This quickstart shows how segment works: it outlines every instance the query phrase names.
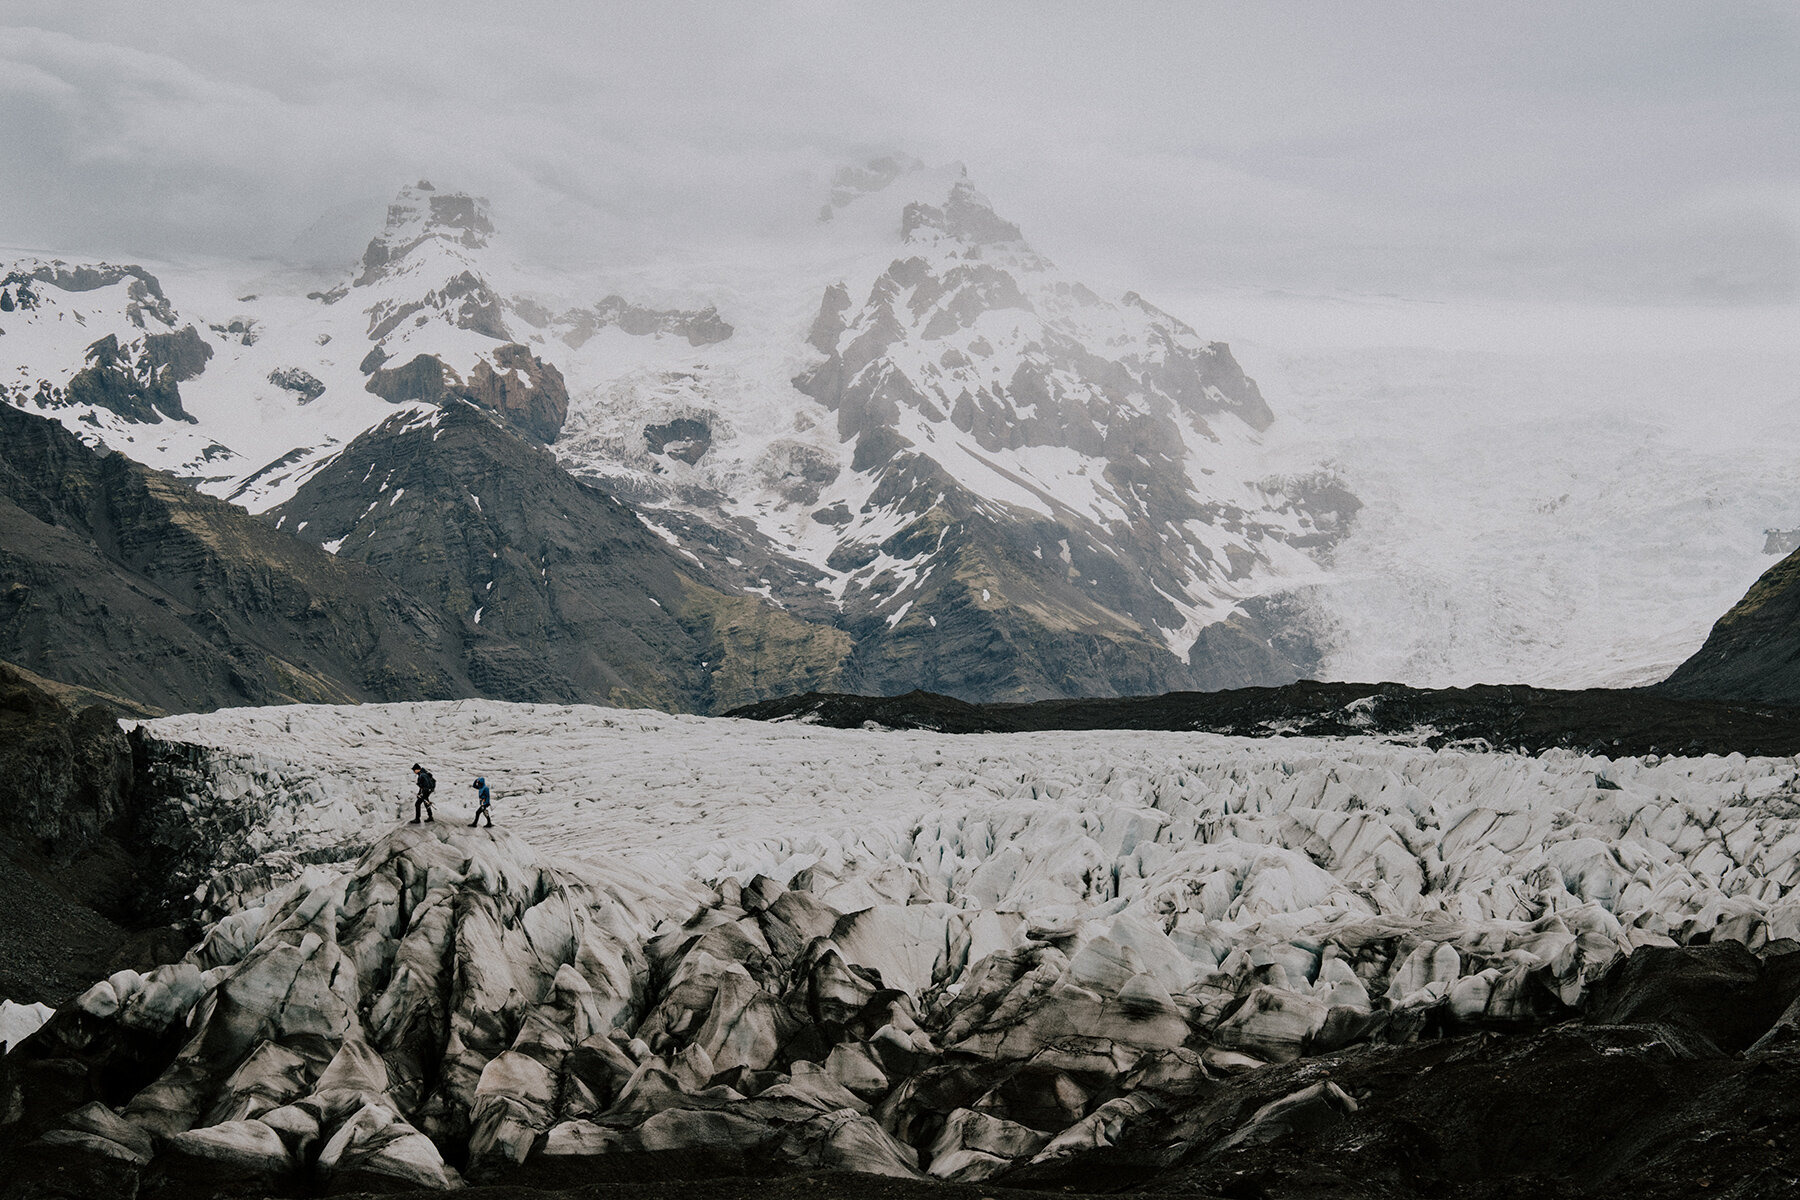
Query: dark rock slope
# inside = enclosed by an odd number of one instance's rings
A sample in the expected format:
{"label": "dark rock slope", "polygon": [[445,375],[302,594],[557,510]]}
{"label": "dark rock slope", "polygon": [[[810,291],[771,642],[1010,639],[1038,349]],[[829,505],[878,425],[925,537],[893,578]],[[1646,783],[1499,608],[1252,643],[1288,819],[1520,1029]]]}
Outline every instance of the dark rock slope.
{"label": "dark rock slope", "polygon": [[0,663],[0,825],[10,846],[70,857],[92,847],[102,833],[125,816],[131,781],[131,751],[113,713],[98,704],[75,713],[21,671]]}
{"label": "dark rock slope", "polygon": [[148,969],[167,959],[156,951],[173,938],[177,956],[185,946],[169,929],[132,933],[155,918],[143,899],[161,891],[156,877],[145,870],[144,842],[137,837],[138,812],[152,806],[134,785],[133,753],[113,711],[101,704],[74,710],[30,674],[0,663],[0,913],[0,997],[19,1002],[61,1002],[120,965]]}
{"label": "dark rock slope", "polygon": [[1416,739],[1431,747],[1480,741],[1496,749],[1534,753],[1559,746],[1603,755],[1708,754],[1786,755],[1800,753],[1800,710],[1782,706],[1689,699],[1648,689],[1562,691],[1518,685],[1488,685],[1451,689],[1420,689],[1398,684],[1325,683],[1305,681],[1287,686],[1079,701],[1044,701],[1027,704],[975,704],[921,691],[890,697],[826,694],[796,696],[744,707],[726,715],[758,720],[805,720],[839,728],[857,728],[871,722],[884,727],[956,733],[1107,729],[1188,730],[1240,736],[1389,736]]}
{"label": "dark rock slope", "polygon": [[55,680],[169,711],[196,711],[241,704],[454,698],[477,694],[513,700],[650,705],[676,711],[710,711],[807,689],[847,685],[848,635],[828,624],[801,619],[760,599],[711,587],[626,507],[566,474],[551,459],[469,403],[453,400],[426,423],[411,411],[368,434],[266,522],[116,454],[97,455],[57,424],[3,405],[0,416],[0,656]]}
{"label": "dark rock slope", "polygon": [[1800,705],[1800,551],[1795,551],[1769,569],[1734,607],[1718,620],[1704,645],[1660,686],[1676,695]]}
{"label": "dark rock slope", "polygon": [[460,666],[461,636],[440,612],[407,596],[376,571],[325,554],[193,489],[172,476],[145,468],[120,454],[97,454],[52,421],[0,404],[0,656],[49,677],[177,712],[256,703],[457,697],[475,691]]}
{"label": "dark rock slope", "polygon": [[628,507],[565,472],[547,452],[511,434],[473,405],[452,400],[436,412],[403,412],[360,438],[266,518],[285,531],[333,548],[339,560],[366,563],[470,630],[467,672],[482,694],[512,699],[644,705],[676,711],[714,711],[736,704],[847,681],[848,635],[830,625],[802,619],[755,596],[734,595],[709,585],[699,563],[684,561]]}

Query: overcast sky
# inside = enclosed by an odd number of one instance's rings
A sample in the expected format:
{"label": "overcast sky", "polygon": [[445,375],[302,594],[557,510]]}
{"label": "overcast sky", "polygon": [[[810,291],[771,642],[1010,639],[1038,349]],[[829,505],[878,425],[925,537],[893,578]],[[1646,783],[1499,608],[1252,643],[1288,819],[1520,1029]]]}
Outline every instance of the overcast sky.
{"label": "overcast sky", "polygon": [[1050,4],[343,4],[188,0],[180,5],[0,1],[0,244],[72,254],[278,256],[354,229],[401,183],[419,177],[492,195],[497,217],[536,254],[625,255],[767,235],[812,219],[835,166],[896,148],[936,163],[955,159],[1038,247],[1072,268],[1166,294],[1230,287],[1492,301],[1763,306],[1800,301],[1800,7],[1788,3]]}

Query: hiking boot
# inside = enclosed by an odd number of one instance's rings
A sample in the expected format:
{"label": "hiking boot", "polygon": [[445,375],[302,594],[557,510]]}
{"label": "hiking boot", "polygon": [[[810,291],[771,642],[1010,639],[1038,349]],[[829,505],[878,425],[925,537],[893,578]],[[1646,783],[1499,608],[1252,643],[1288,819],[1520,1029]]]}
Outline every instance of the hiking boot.
{"label": "hiking boot", "polygon": [[414,824],[421,823],[420,818],[416,817],[409,822]]}

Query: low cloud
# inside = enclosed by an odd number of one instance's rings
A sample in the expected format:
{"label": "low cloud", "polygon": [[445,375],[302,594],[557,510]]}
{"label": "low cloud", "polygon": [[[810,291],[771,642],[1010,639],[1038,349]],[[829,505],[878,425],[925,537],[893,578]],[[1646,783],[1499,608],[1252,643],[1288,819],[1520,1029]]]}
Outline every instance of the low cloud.
{"label": "low cloud", "polygon": [[837,164],[896,147],[937,161],[956,159],[1045,252],[1094,277],[1157,292],[1240,286],[1436,296],[1746,304],[1800,299],[1800,21],[1777,4],[1414,5],[1142,5],[1120,10],[1053,4],[855,8],[821,4],[660,6],[223,4],[204,1],[173,10],[137,6],[1,8],[0,152],[7,164],[0,242],[75,254],[270,256],[336,254],[380,198],[414,177],[485,192],[529,254],[624,261],[801,227]]}

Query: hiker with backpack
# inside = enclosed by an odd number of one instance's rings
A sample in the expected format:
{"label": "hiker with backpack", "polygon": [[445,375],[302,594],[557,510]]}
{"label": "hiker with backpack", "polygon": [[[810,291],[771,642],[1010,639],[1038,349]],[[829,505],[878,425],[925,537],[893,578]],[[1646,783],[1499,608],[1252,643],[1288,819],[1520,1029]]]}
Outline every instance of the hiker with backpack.
{"label": "hiker with backpack", "polygon": [[493,827],[490,804],[491,798],[490,790],[483,777],[476,777],[471,786],[477,790],[479,804],[474,818],[471,822],[471,827],[475,827],[481,820],[486,815],[488,829]]}
{"label": "hiker with backpack", "polygon": [[429,822],[434,820],[431,795],[435,788],[435,780],[431,773],[416,762],[412,768],[416,778],[418,790],[415,805],[415,816],[411,823],[420,823],[422,812],[424,821]]}

